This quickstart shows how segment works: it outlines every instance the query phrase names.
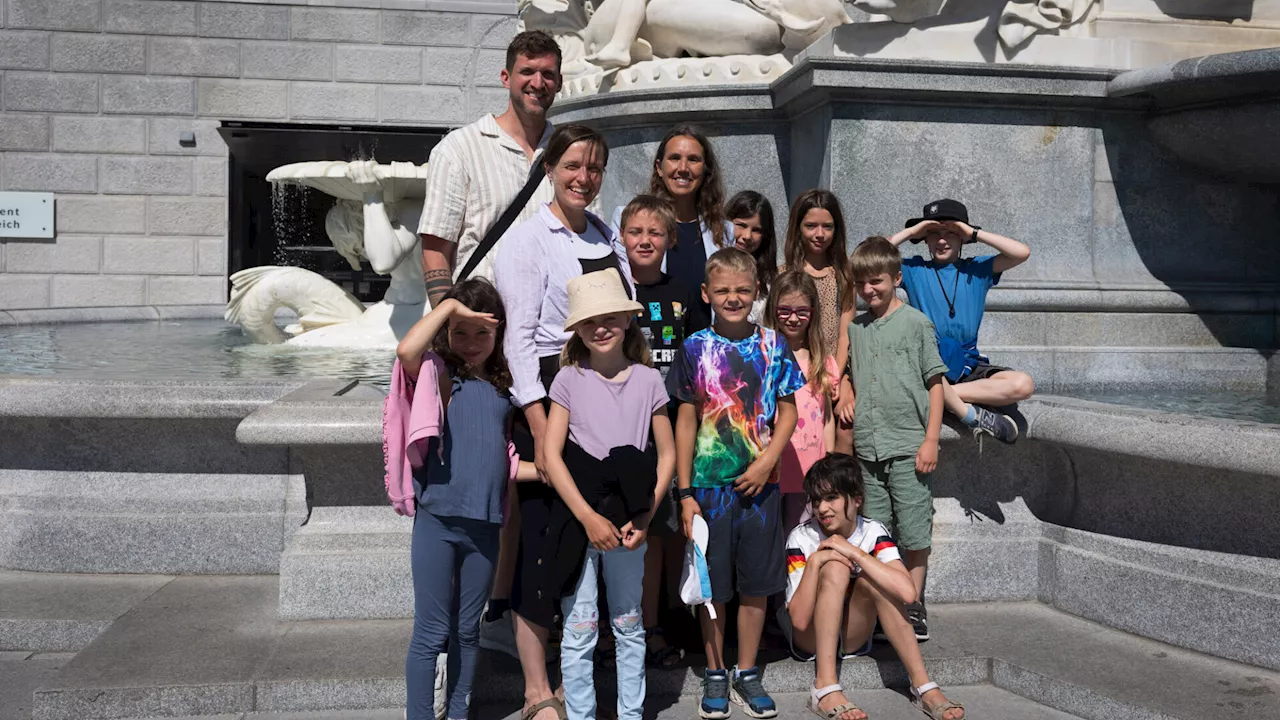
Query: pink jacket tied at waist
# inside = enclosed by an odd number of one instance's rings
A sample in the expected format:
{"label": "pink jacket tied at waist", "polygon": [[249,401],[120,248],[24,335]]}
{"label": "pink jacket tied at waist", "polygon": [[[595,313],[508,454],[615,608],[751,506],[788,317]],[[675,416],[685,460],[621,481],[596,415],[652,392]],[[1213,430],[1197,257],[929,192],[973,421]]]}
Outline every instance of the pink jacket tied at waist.
{"label": "pink jacket tied at waist", "polygon": [[[383,443],[385,470],[384,482],[387,496],[398,515],[413,517],[416,507],[413,471],[424,464],[429,440],[442,434],[444,423],[444,410],[439,391],[415,393],[415,382],[407,375],[398,359],[394,363],[390,390],[384,402],[383,415]],[[423,355],[422,369],[419,376],[433,379],[445,374],[446,370],[443,360],[436,354],[428,352]],[[510,471],[508,481],[514,483],[519,461],[514,445],[509,440]],[[428,381],[427,388],[434,388],[435,382]]]}

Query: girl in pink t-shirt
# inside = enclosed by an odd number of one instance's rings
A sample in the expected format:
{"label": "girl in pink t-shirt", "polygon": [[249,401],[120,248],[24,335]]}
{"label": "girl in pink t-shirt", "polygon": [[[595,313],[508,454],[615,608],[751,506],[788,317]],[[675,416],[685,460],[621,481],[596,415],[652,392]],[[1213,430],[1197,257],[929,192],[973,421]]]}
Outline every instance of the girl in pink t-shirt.
{"label": "girl in pink t-shirt", "polygon": [[800,522],[807,505],[803,489],[803,478],[811,466],[835,447],[835,425],[831,402],[832,388],[838,380],[839,374],[833,348],[826,347],[821,329],[822,309],[815,281],[806,273],[797,269],[780,274],[774,281],[763,321],[786,338],[807,381],[794,395],[799,419],[788,446],[784,451],[779,464],[779,488],[783,495],[783,511],[784,527],[788,531]]}

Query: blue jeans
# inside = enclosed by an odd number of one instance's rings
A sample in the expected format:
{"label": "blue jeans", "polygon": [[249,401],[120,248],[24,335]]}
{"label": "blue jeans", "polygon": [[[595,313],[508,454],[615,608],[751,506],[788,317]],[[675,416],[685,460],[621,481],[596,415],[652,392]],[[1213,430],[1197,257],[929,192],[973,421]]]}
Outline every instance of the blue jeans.
{"label": "blue jeans", "polygon": [[438,655],[448,649],[448,718],[467,718],[479,647],[479,621],[490,591],[498,554],[500,525],[486,521],[435,516],[420,507],[414,518],[411,553],[415,608],[413,630],[406,660],[407,720],[434,720],[434,685]]}
{"label": "blue jeans", "polygon": [[643,583],[645,544],[634,550],[619,547],[605,554],[588,546],[583,570],[573,595],[562,599],[564,622],[561,644],[561,667],[568,720],[594,720],[596,716],[593,653],[597,643],[599,614],[597,578],[602,567],[613,631],[616,640],[617,714],[619,720],[641,720],[646,693],[645,658],[646,642],[641,607]]}

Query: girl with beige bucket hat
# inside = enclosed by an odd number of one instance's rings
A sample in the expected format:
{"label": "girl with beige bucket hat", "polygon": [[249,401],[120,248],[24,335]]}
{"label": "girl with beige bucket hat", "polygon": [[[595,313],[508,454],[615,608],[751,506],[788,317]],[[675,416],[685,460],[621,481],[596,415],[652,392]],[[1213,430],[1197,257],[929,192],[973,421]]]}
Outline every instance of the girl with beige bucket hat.
{"label": "girl with beige bucket hat", "polygon": [[604,579],[616,651],[617,719],[641,720],[646,689],[646,637],[641,610],[647,532],[655,509],[666,496],[676,468],[672,425],[666,411],[668,397],[662,374],[650,364],[649,347],[634,317],[644,308],[629,296],[620,275],[611,269],[584,274],[567,282],[569,309],[563,328],[573,333],[561,353],[561,366],[549,390],[551,401],[545,437],[547,473],[558,496],[541,552],[544,575],[543,596],[557,599],[564,624],[561,645],[561,666],[568,719],[587,720],[596,718],[593,654],[599,637],[598,580]]}

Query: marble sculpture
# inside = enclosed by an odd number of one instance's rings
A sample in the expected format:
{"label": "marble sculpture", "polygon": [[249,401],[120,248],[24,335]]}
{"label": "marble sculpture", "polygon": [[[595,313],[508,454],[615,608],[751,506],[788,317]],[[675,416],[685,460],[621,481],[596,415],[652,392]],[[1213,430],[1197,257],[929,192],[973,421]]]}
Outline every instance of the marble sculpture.
{"label": "marble sculpture", "polygon": [[[571,97],[623,89],[745,82],[768,82],[785,73],[798,53],[837,26],[853,22],[839,0],[565,0],[520,0],[519,7],[524,29],[543,29],[555,35],[564,50],[564,95]],[[1083,20],[1098,0],[1008,0],[999,16],[998,36],[1011,55],[1036,34],[1060,30]],[[938,16],[946,5],[973,0],[853,0],[849,4],[872,15],[873,20],[911,25]]]}
{"label": "marble sculpture", "polygon": [[[338,251],[356,271],[366,259],[377,274],[390,275],[390,284],[383,299],[369,308],[333,282],[303,268],[266,266],[246,269],[231,275],[232,292],[224,318],[238,325],[257,342],[307,346],[392,347],[429,308],[420,269],[420,241],[416,233],[425,187],[425,167],[397,161],[385,166],[374,161],[338,162],[301,162],[277,168],[267,175],[268,182],[301,184],[339,198],[325,218],[326,233]],[[285,328],[288,338],[275,326],[275,311],[287,307],[299,315],[298,322]]]}

